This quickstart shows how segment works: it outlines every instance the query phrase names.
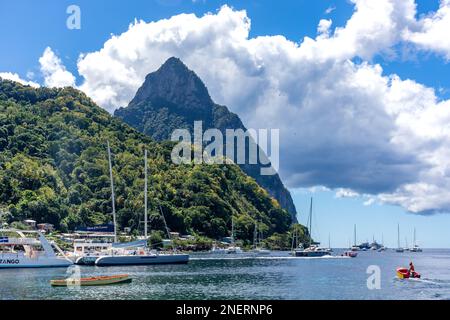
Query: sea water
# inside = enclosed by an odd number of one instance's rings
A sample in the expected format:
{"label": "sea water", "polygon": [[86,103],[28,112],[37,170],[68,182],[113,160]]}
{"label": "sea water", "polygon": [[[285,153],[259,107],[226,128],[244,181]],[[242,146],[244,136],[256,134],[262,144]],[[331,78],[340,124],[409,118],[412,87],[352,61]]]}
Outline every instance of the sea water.
{"label": "sea water", "polygon": [[[53,279],[67,277],[67,269],[20,269],[0,270],[0,299],[176,299],[334,299],[450,299],[450,250],[426,249],[421,253],[397,253],[392,250],[384,252],[368,251],[359,253],[357,258],[328,257],[318,258],[293,258],[286,252],[277,252],[265,257],[257,257],[249,255],[217,255],[203,254],[191,255],[191,261],[186,265],[133,266],[121,267],[80,267],[81,277],[100,275],[129,274],[133,279],[133,283],[120,285],[93,287],[51,287],[49,281]],[[408,266],[410,261],[414,262],[417,271],[423,275],[421,280],[396,280],[396,267]],[[335,250],[337,256],[343,251]]]}

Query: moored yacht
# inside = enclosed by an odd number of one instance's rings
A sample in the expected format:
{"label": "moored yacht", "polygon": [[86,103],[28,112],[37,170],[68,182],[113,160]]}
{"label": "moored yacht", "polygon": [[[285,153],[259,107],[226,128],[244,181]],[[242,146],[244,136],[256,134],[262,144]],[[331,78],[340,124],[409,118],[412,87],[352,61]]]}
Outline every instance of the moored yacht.
{"label": "moored yacht", "polygon": [[309,246],[306,248],[303,247],[303,245],[299,245],[296,249],[293,250],[292,255],[296,256],[297,257],[317,257],[330,256],[330,252],[326,248],[322,248],[318,246],[318,243],[313,243],[312,240],[312,215],[313,199],[311,198],[310,206],[309,221],[309,228],[308,226],[309,234]]}
{"label": "moored yacht", "polygon": [[400,242],[400,228],[398,223],[398,247],[394,250],[398,253],[402,253],[404,252],[404,248],[401,247]]}
{"label": "moored yacht", "polygon": [[418,244],[416,242],[416,230],[414,227],[413,243],[413,247],[409,250],[412,252],[422,252],[422,250]]}
{"label": "moored yacht", "polygon": [[253,246],[254,246],[251,252],[254,254],[259,255],[268,255],[272,252],[271,251],[261,246],[262,234],[262,232],[259,232],[257,222],[255,222],[254,238],[254,242]]}
{"label": "moored yacht", "polygon": [[[174,253],[170,254],[159,254],[158,252],[147,249],[148,229],[148,214],[147,209],[148,203],[147,198],[148,194],[147,189],[147,175],[148,171],[147,158],[147,149],[144,153],[144,169],[145,173],[144,186],[144,239],[131,244],[130,243],[126,244],[117,243],[116,218],[112,169],[111,154],[108,142],[108,154],[110,173],[112,199],[113,203],[112,203],[114,223],[115,242],[110,254],[98,257],[95,261],[95,266],[108,266],[131,265],[142,265],[165,264],[185,264],[189,262],[189,254],[183,254]],[[168,234],[170,235],[162,210],[161,212]]]}
{"label": "moored yacht", "polygon": [[73,264],[71,260],[67,258],[59,247],[55,243],[51,243],[45,238],[43,234],[38,231],[29,231],[8,229],[0,230],[1,235],[0,240],[0,268],[33,268],[56,267],[67,267]]}

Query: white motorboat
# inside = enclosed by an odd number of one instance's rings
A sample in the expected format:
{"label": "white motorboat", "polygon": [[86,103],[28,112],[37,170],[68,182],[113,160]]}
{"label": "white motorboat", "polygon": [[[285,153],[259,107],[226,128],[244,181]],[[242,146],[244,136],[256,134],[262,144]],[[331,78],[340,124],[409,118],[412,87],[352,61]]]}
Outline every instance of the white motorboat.
{"label": "white motorboat", "polygon": [[210,251],[211,254],[225,254],[227,253],[225,248],[217,247],[215,244]]}
{"label": "white motorboat", "polygon": [[300,247],[294,250],[294,255],[297,257],[316,257],[331,256],[330,252],[325,248],[322,248],[318,246],[314,245],[310,245],[308,248],[304,249]]}
{"label": "white motorboat", "polygon": [[243,252],[241,248],[237,246],[232,245],[225,249],[225,253],[228,254],[242,254]]}
{"label": "white motorboat", "polygon": [[67,267],[73,264],[71,260],[67,258],[59,247],[55,243],[51,243],[45,238],[43,234],[38,231],[28,231],[8,229],[0,230],[1,235],[0,239],[0,268],[28,268],[61,267]]}

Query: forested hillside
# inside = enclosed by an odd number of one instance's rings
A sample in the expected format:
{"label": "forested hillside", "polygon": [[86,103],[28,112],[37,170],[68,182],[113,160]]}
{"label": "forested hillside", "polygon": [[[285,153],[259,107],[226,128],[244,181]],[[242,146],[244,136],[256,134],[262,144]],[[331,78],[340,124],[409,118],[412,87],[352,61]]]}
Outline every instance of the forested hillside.
{"label": "forested hillside", "polygon": [[229,235],[232,215],[234,217],[238,238],[250,240],[253,236],[254,224],[257,220],[267,236],[276,233],[287,233],[291,223],[290,215],[251,178],[245,175],[237,165],[173,165],[170,159],[171,143],[157,143],[101,109],[86,95],[72,88],[56,89],[42,88],[36,89],[13,82],[0,79],[0,211],[7,222],[18,221],[29,218],[54,224],[61,231],[72,230],[78,226],[99,224],[111,221],[111,205],[106,144],[110,142],[113,155],[113,167],[116,190],[119,228],[130,227],[137,232],[143,230],[143,184],[144,148],[149,151],[149,201],[153,219],[152,228],[162,228],[162,223],[157,208],[162,207],[171,230],[217,238]]}

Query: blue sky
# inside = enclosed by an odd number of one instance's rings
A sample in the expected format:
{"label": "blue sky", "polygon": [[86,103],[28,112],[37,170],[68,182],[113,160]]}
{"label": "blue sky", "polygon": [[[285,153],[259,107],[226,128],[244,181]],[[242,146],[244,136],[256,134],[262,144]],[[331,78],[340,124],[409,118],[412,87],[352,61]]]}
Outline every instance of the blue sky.
{"label": "blue sky", "polygon": [[[317,25],[321,19],[333,19],[333,27],[344,27],[355,11],[353,4],[343,0],[336,1],[328,0],[317,1],[299,0],[275,1],[236,1],[200,0],[194,2],[177,0],[124,1],[98,0],[94,1],[84,0],[68,1],[64,0],[18,1],[0,1],[0,38],[2,42],[0,53],[0,72],[14,72],[24,79],[29,75],[34,74],[33,80],[43,84],[44,78],[40,72],[39,59],[47,47],[51,47],[60,58],[67,69],[77,77],[77,86],[83,81],[77,71],[77,60],[80,54],[100,50],[105,42],[114,34],[118,35],[126,31],[135,18],[148,22],[161,20],[183,13],[195,13],[199,17],[208,12],[216,13],[221,6],[226,4],[237,10],[245,9],[251,21],[250,37],[282,35],[291,41],[300,43],[306,35],[311,38],[317,37]],[[300,213],[299,220],[305,223],[311,194],[315,199],[315,224],[313,232],[316,238],[326,243],[330,233],[334,246],[346,246],[353,233],[353,224],[357,223],[359,241],[371,239],[373,234],[379,240],[384,233],[385,243],[391,247],[395,245],[397,223],[401,224],[403,243],[406,235],[411,242],[413,228],[416,227],[419,240],[424,247],[448,247],[450,243],[450,236],[447,231],[450,221],[450,214],[420,215],[408,213],[402,206],[382,204],[363,205],[367,199],[362,197],[348,198],[336,198],[334,191],[318,191],[311,193],[308,188],[296,187],[291,188],[296,206]],[[450,65],[442,56],[435,52],[414,51],[394,58],[382,53],[374,55],[368,62],[372,64],[379,63],[383,69],[383,74],[387,75],[395,73],[403,79],[412,79],[428,87],[436,89],[437,97],[442,100],[450,98]],[[66,8],[72,4],[80,5],[82,16],[82,30],[67,30],[66,25]],[[439,9],[439,1],[419,0],[417,18]],[[354,58],[355,63],[360,63],[360,58]],[[333,8],[329,14],[325,13],[328,8]],[[405,44],[398,44],[399,48]]]}

